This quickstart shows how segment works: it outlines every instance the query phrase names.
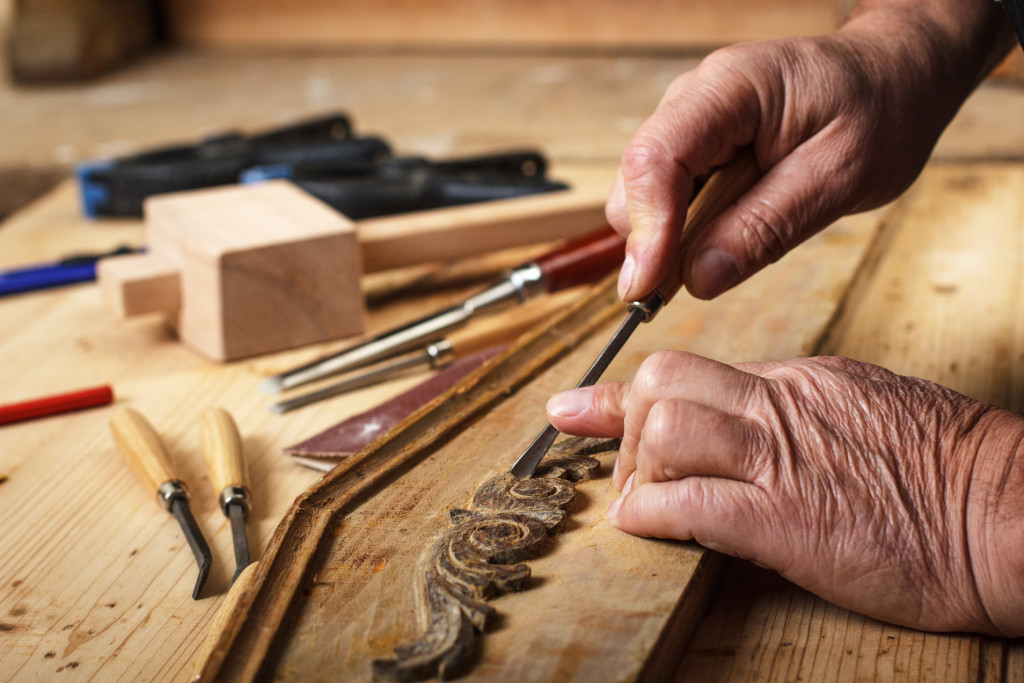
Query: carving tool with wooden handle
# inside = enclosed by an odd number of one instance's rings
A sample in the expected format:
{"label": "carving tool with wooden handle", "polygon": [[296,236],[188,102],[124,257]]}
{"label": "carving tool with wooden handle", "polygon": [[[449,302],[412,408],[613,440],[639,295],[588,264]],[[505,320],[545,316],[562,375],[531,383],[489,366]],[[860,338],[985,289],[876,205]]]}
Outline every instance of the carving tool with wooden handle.
{"label": "carving tool with wooden handle", "polygon": [[273,404],[268,408],[272,412],[281,414],[325,399],[388,380],[416,368],[440,369],[448,366],[457,358],[461,358],[485,349],[509,342],[566,306],[575,294],[566,290],[527,305],[526,310],[508,311],[471,324],[453,331],[444,338],[428,344],[423,348],[392,359],[355,376],[349,377],[321,389]]}
{"label": "carving tool with wooden handle", "polygon": [[[655,290],[641,300],[629,303],[627,317],[580,381],[576,388],[594,385],[640,323],[651,321],[661,308],[674,297],[683,284],[683,260],[687,250],[697,235],[716,217],[733,203],[758,180],[759,172],[752,151],[742,150],[736,158],[717,172],[700,191],[689,207],[678,250],[668,274]],[[549,423],[514,464],[510,472],[519,479],[526,479],[532,475],[560,432]]]}
{"label": "carving tool with wooden handle", "polygon": [[227,411],[221,408],[212,408],[203,415],[201,426],[201,450],[214,487],[218,493],[220,507],[230,522],[236,563],[232,584],[251,561],[246,531],[246,521],[251,508],[251,494],[249,484],[248,467],[244,455],[241,438],[235,422]]}
{"label": "carving tool with wooden handle", "polygon": [[362,367],[440,339],[447,333],[462,326],[477,314],[494,312],[522,303],[544,293],[552,293],[578,285],[594,282],[622,263],[625,242],[608,226],[576,239],[530,262],[513,269],[505,278],[456,306],[379,335],[367,341],[335,354],[266,379],[260,386],[263,391],[273,394],[314,381]]}
{"label": "carving tool with wooden handle", "polygon": [[114,439],[119,451],[139,478],[156,492],[158,502],[176,518],[195,557],[198,567],[198,575],[192,595],[193,599],[197,600],[212,565],[212,554],[189,508],[189,495],[185,484],[175,476],[166,453],[157,433],[141,414],[125,407],[116,413],[110,424]]}

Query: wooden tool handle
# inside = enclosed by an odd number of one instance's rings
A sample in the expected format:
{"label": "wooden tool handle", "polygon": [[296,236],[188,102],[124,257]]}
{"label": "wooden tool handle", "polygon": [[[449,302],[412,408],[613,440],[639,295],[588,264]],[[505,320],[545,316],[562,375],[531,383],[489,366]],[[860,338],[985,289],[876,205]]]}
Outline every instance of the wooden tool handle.
{"label": "wooden tool handle", "polygon": [[716,172],[708,181],[689,207],[678,250],[669,273],[656,289],[666,303],[671,300],[683,285],[683,264],[686,253],[698,235],[719,215],[755,184],[761,176],[752,150],[744,147],[735,158]]}
{"label": "wooden tool handle", "polygon": [[510,342],[520,335],[542,323],[546,319],[564,309],[577,297],[579,293],[566,291],[553,295],[548,295],[502,313],[471,322],[468,326],[449,333],[447,339],[451,344],[456,355],[462,357],[481,350]]}
{"label": "wooden tool handle", "polygon": [[160,438],[147,420],[139,413],[129,408],[122,408],[116,412],[110,423],[112,434],[119,451],[139,478],[150,487],[152,492],[156,492],[163,483],[177,479],[172,469]]}
{"label": "wooden tool handle", "polygon": [[235,422],[229,413],[222,408],[216,407],[207,411],[203,416],[201,424],[201,450],[215,490],[219,494],[226,488],[233,486],[249,488],[248,468],[243,451],[241,438]]}
{"label": "wooden tool handle", "polygon": [[575,239],[571,240],[561,247],[536,259],[535,262],[543,274],[545,286],[548,292],[555,292],[575,286],[594,282],[621,265],[624,258],[625,240],[608,225],[597,230]]}

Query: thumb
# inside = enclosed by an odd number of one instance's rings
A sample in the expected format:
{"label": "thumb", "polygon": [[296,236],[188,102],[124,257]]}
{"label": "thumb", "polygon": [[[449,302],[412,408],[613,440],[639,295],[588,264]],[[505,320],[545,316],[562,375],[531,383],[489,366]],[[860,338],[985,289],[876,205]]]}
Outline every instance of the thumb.
{"label": "thumb", "polygon": [[624,418],[631,384],[622,382],[609,382],[562,392],[554,395],[548,400],[547,409],[549,420],[559,431],[569,434],[585,436],[612,437],[622,436],[624,429]]}
{"label": "thumb", "polygon": [[760,108],[759,93],[748,78],[742,76],[723,51],[704,60],[697,72],[688,77],[666,97],[625,148],[620,165],[620,174],[606,214],[621,233],[623,222],[629,225],[625,257],[619,283],[619,295],[626,300],[637,299],[651,292],[668,273],[677,251],[696,177],[732,159],[738,150],[752,142],[757,127]]}

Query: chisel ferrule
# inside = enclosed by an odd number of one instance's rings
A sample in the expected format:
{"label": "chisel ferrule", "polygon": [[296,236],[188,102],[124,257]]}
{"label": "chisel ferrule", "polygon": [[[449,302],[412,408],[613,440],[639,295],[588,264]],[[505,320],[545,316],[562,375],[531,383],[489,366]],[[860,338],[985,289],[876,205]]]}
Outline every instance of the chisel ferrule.
{"label": "chisel ferrule", "polygon": [[660,293],[654,291],[642,300],[633,301],[628,304],[628,309],[632,311],[637,311],[641,313],[643,322],[650,322],[656,315],[664,305],[665,300]]}
{"label": "chisel ferrule", "polygon": [[170,511],[174,500],[179,499],[189,502],[189,495],[185,483],[179,480],[168,480],[161,484],[157,490],[157,500],[165,510]]}
{"label": "chisel ferrule", "polygon": [[247,518],[251,507],[251,494],[245,487],[234,485],[225,487],[221,492],[219,498],[219,502],[222,510],[225,515],[229,515],[231,505],[236,504],[241,505],[245,517]]}
{"label": "chisel ferrule", "polygon": [[503,280],[470,297],[462,304],[462,308],[467,316],[484,311],[493,312],[503,310],[521,304],[534,297],[545,292],[542,270],[533,263],[511,270]]}
{"label": "chisel ferrule", "polygon": [[522,303],[546,292],[543,272],[539,265],[532,263],[514,269],[509,272],[508,280],[516,289]]}
{"label": "chisel ferrule", "polygon": [[431,369],[438,369],[448,365],[455,359],[455,351],[451,341],[444,339],[426,346],[426,354]]}

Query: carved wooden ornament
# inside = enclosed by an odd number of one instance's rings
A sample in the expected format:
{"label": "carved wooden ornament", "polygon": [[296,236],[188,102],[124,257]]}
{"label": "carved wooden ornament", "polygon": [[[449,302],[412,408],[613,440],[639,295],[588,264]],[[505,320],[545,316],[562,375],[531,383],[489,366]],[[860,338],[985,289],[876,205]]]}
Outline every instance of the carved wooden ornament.
{"label": "carved wooden ornament", "polygon": [[592,455],[618,450],[619,440],[572,438],[559,443],[544,460],[532,479],[520,481],[507,471],[488,480],[475,492],[470,509],[452,509],[449,515],[454,526],[441,536],[428,552],[425,582],[428,629],[419,639],[395,647],[393,659],[379,659],[372,664],[375,680],[413,681],[435,677],[446,680],[468,667],[489,619],[495,614],[495,609],[484,601],[511,591],[525,590],[530,585],[531,569],[522,562],[542,551],[549,533],[559,532],[576,496],[575,482],[596,477],[601,465]]}

